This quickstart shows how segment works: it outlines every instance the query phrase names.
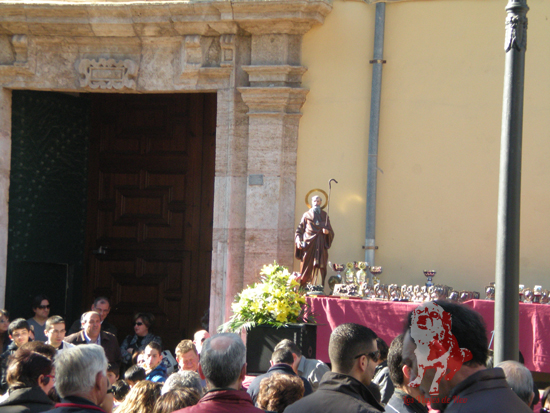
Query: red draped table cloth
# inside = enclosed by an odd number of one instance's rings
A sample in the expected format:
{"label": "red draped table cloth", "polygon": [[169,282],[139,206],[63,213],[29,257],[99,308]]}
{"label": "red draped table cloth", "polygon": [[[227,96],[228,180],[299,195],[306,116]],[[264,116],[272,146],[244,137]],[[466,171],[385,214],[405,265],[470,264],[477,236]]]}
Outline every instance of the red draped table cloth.
{"label": "red draped table cloth", "polygon": [[[340,324],[352,322],[364,325],[370,328],[389,345],[396,336],[403,332],[408,313],[419,305],[418,303],[400,302],[376,301],[322,297],[308,297],[307,301],[316,316],[317,326],[317,359],[330,363],[328,355],[328,344],[331,331]],[[525,366],[533,371],[550,373],[550,305],[520,303],[519,316],[519,347],[525,359]],[[489,300],[471,300],[464,303],[481,314],[486,323],[489,343],[494,327],[494,302]]]}

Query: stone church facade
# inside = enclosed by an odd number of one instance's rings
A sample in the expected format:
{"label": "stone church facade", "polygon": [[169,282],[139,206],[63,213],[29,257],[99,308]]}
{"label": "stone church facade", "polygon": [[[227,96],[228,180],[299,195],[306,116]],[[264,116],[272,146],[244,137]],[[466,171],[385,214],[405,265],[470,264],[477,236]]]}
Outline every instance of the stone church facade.
{"label": "stone church facade", "polygon": [[274,259],[291,266],[294,225],[298,126],[308,91],[301,86],[301,77],[307,69],[301,65],[301,37],[315,25],[321,25],[333,6],[327,0],[292,0],[283,2],[265,1],[219,1],[107,3],[90,1],[69,3],[23,2],[0,3],[0,289],[4,298],[8,237],[8,201],[10,180],[11,106],[13,89],[73,93],[164,93],[217,92],[214,210],[212,250],[212,271],[210,299],[210,326],[219,325],[227,316],[234,295],[255,278],[259,266]]}

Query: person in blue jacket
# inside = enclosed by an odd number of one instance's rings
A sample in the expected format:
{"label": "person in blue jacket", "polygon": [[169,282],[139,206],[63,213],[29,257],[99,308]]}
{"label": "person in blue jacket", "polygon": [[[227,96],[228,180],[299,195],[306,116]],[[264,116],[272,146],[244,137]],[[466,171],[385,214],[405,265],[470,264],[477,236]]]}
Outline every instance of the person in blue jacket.
{"label": "person in blue jacket", "polygon": [[144,356],[145,354],[145,363],[147,368],[146,372],[147,372],[146,380],[154,382],[165,382],[167,375],[167,370],[166,366],[162,362],[162,347],[156,342],[153,341],[146,345]]}

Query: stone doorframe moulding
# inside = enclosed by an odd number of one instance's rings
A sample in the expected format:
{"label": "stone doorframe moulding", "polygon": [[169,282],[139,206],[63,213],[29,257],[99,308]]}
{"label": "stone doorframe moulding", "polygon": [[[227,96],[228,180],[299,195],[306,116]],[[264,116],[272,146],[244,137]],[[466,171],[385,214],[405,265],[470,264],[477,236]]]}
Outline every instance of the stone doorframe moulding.
{"label": "stone doorframe moulding", "polygon": [[293,263],[293,247],[298,123],[308,90],[301,88],[301,77],[307,69],[301,65],[301,37],[314,26],[322,24],[332,7],[330,0],[234,0],[228,1],[185,1],[124,3],[91,1],[76,3],[29,1],[0,3],[0,307],[4,305],[6,278],[9,186],[11,147],[11,90],[20,89],[67,92],[142,93],[217,92],[217,116],[212,269],[210,304],[210,328],[212,332],[229,317],[234,296],[246,285],[256,280],[261,266],[275,260],[291,267]]}

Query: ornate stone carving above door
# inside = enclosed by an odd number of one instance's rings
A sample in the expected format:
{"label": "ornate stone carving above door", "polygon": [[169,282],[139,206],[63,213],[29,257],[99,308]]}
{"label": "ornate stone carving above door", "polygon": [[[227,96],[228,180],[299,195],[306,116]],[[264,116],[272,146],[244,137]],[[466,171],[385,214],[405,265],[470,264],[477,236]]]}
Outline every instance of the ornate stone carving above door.
{"label": "ornate stone carving above door", "polygon": [[123,61],[117,61],[113,59],[107,59],[101,58],[98,60],[93,60],[85,59],[81,60],[78,69],[80,77],[80,86],[95,89],[120,89],[124,88],[135,89],[136,85],[135,79],[138,72],[138,66],[134,61],[127,59]]}

